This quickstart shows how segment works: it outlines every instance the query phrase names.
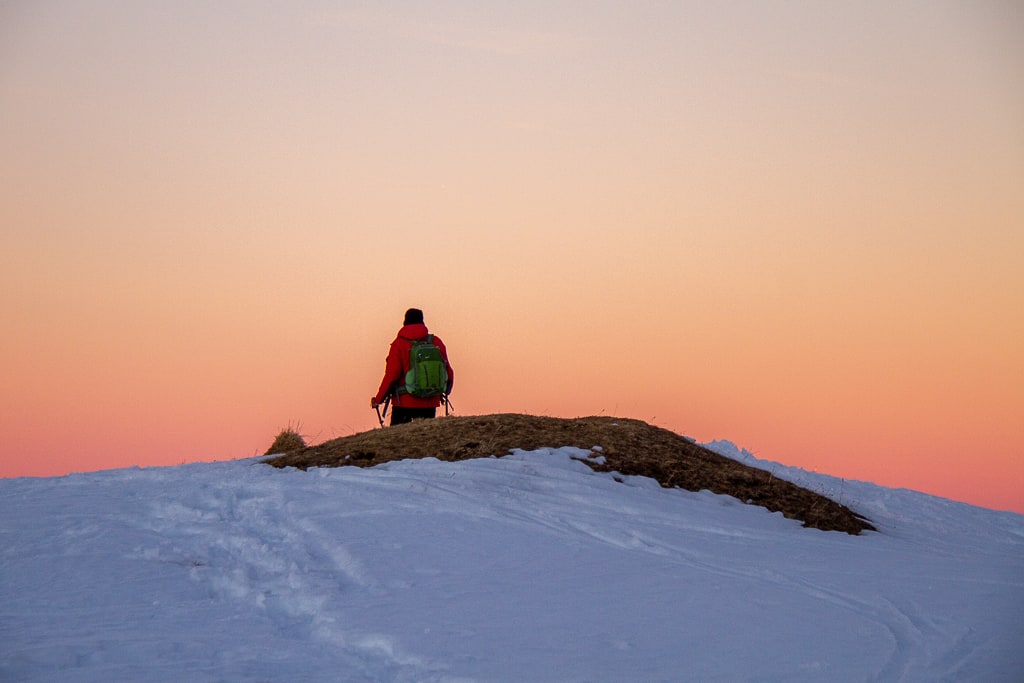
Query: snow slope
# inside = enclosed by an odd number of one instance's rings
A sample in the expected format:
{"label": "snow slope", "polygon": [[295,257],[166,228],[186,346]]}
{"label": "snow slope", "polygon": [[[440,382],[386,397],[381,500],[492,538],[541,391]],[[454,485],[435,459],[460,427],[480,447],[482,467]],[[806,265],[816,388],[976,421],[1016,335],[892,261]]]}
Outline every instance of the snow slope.
{"label": "snow slope", "polygon": [[[858,537],[815,530],[728,497],[660,488],[652,479],[628,478],[622,484],[576,460],[600,455],[565,447],[455,463],[412,459],[369,469],[278,470],[251,460],[81,474],[61,478],[0,480],[0,681],[15,681],[1019,681],[1024,680],[1024,517],[763,463],[779,475],[835,496],[872,519],[880,531]],[[720,453],[751,460],[728,443],[716,443]]]}

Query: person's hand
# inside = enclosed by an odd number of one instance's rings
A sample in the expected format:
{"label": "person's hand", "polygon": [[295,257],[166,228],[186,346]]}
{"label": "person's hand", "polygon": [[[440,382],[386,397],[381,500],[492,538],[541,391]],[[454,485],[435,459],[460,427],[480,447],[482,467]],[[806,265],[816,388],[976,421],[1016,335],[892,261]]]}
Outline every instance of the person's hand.
{"label": "person's hand", "polygon": [[370,400],[371,407],[372,409],[376,409],[380,404],[376,398],[375,396],[371,398],[371,402]]}

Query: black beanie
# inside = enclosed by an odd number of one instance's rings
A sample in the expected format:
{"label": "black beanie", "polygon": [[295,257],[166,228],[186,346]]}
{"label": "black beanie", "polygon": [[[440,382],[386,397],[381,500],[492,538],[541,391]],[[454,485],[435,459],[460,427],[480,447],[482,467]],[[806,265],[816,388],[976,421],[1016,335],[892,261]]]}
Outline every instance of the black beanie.
{"label": "black beanie", "polygon": [[419,324],[423,324],[424,320],[422,311],[415,308],[410,308],[405,313],[403,325]]}

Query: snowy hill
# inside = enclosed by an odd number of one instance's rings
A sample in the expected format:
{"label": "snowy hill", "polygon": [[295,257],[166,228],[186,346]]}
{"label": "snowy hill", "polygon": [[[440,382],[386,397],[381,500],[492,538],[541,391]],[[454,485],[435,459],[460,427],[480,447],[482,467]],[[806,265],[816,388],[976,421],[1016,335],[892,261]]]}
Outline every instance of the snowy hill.
{"label": "snowy hill", "polygon": [[[909,491],[835,479],[774,465],[773,473],[819,491],[841,490],[843,501],[867,515],[879,530],[858,536],[803,528],[800,523],[726,496],[663,488],[651,479],[596,472],[580,461],[595,453],[564,447],[454,463],[426,459],[397,461],[371,468],[275,469],[255,460],[101,472],[57,478],[0,480],[0,681],[1017,681],[1024,680],[1024,516],[981,509]],[[729,443],[716,443],[718,452],[751,461]]]}

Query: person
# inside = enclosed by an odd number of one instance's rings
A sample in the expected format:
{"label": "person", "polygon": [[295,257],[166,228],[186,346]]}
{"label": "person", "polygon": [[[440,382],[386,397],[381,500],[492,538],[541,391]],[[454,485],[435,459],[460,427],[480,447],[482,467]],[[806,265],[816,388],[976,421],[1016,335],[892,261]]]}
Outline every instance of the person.
{"label": "person", "polygon": [[[396,390],[402,384],[409,369],[411,347],[413,342],[428,336],[429,332],[424,322],[423,313],[420,309],[410,308],[405,313],[403,325],[391,345],[387,356],[385,372],[376,395],[371,398],[371,408],[375,409],[384,403],[388,396],[392,396],[392,407],[391,426],[406,423],[414,419],[435,417],[437,407],[441,404],[442,396],[420,397]],[[445,396],[451,393],[453,385],[453,371],[449,361],[445,345],[439,337],[433,336],[433,342],[439,349],[444,360],[448,378]]]}

